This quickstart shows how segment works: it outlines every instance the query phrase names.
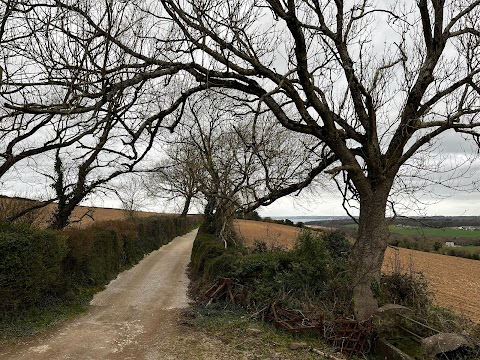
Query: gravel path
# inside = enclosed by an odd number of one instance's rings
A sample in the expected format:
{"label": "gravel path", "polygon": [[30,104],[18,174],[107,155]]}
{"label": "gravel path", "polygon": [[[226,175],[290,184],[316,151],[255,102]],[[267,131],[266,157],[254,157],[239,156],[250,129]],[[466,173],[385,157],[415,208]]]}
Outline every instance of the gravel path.
{"label": "gravel path", "polygon": [[61,324],[37,338],[25,340],[8,349],[0,350],[0,359],[50,360],[57,359],[123,359],[175,359],[212,358],[212,353],[218,345],[211,339],[201,340],[204,335],[179,324],[178,320],[181,309],[187,307],[187,294],[188,280],[185,270],[190,260],[191,250],[196,230],[186,235],[178,237],[168,244],[146,256],[141,262],[131,269],[122,273],[108,285],[106,289],[95,296],[91,303],[91,308],[86,314]]}

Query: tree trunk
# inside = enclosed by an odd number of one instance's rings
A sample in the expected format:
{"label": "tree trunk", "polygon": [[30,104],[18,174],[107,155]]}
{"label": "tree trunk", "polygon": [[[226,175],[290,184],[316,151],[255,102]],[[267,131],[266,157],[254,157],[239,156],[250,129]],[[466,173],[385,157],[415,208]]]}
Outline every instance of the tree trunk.
{"label": "tree trunk", "polygon": [[182,217],[186,217],[187,216],[191,201],[192,197],[191,196],[187,196],[185,200],[185,202],[181,215]]}
{"label": "tree trunk", "polygon": [[231,205],[230,201],[226,200],[221,200],[214,197],[210,197],[207,202],[204,212],[204,231],[214,235],[224,242],[225,248],[234,243],[233,221],[235,212],[234,208]]}
{"label": "tree trunk", "polygon": [[211,196],[207,197],[207,203],[204,210],[204,231],[215,236],[216,232],[215,216],[216,199],[214,196]]}
{"label": "tree trunk", "polygon": [[385,218],[386,206],[388,195],[388,191],[378,191],[372,195],[365,197],[361,197],[359,224],[357,239],[353,247],[350,259],[353,291],[353,306],[356,319],[360,321],[368,319],[378,308],[378,302],[372,288],[372,287],[380,285],[381,269],[386,248],[389,234],[388,224]]}
{"label": "tree trunk", "polygon": [[74,210],[80,203],[84,196],[85,195],[81,194],[66,200],[63,194],[58,204],[57,203],[57,208],[53,216],[53,219],[49,227],[51,229],[57,230],[61,230],[70,224],[71,218],[70,220],[72,214]]}
{"label": "tree trunk", "polygon": [[51,229],[57,230],[61,230],[66,227],[69,223],[69,221],[72,211],[73,213],[73,209],[69,206],[61,207],[59,206],[55,212],[53,218],[53,219],[49,227]]}

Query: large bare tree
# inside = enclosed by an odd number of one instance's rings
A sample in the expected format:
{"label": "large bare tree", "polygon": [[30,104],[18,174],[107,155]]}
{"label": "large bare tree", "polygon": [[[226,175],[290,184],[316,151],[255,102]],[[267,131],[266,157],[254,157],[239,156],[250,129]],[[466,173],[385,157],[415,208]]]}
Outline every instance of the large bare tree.
{"label": "large bare tree", "polygon": [[480,1],[462,1],[422,0],[407,2],[330,1],[320,0],[209,1],[163,0],[163,5],[183,35],[183,48],[199,65],[190,73],[201,83],[238,90],[251,95],[251,101],[257,100],[259,111],[271,111],[282,125],[292,131],[315,136],[327,145],[337,158],[339,164],[328,171],[336,178],[343,176],[342,196],[359,204],[358,235],[350,257],[354,295],[354,311],[359,320],[367,318],[378,308],[372,290],[372,284],[379,281],[381,267],[389,233],[386,212],[391,190],[401,169],[440,134],[472,136],[478,144],[480,101],[480,32],[477,27],[480,20]]}
{"label": "large bare tree", "polygon": [[[0,64],[0,96],[2,103],[0,107],[0,178],[21,161],[74,143],[95,130],[96,122],[80,117],[74,112],[62,117],[57,114],[37,111],[41,99],[46,105],[58,100],[62,95],[55,91],[54,85],[59,82],[59,78],[46,78],[43,74],[55,72],[48,58],[60,54],[61,50],[55,47],[53,30],[48,27],[53,25],[52,19],[42,11],[42,6],[36,2],[31,3],[13,0],[0,1],[1,22],[0,27],[0,52],[2,60]],[[78,59],[69,57],[71,68],[63,67],[64,83],[68,82],[66,73],[74,74]],[[62,101],[66,103],[72,100],[72,92],[65,92]],[[20,104],[30,106],[29,114],[18,110]],[[81,46],[80,41],[76,46]]]}
{"label": "large bare tree", "polygon": [[136,146],[154,137],[161,127],[173,127],[184,102],[189,95],[206,88],[203,84],[191,86],[182,80],[171,79],[179,72],[195,65],[174,62],[171,44],[155,42],[147,32],[149,16],[137,10],[136,2],[99,1],[94,4],[89,1],[61,2],[51,0],[41,1],[30,0],[24,1],[0,0],[0,10],[4,15],[0,28],[0,50],[1,62],[0,96],[3,102],[0,108],[0,177],[21,161],[60,148],[74,146],[85,137],[94,136],[104,127],[107,118],[103,114],[112,112],[112,104],[125,114],[116,122],[115,137],[129,149],[129,156],[138,157]]}
{"label": "large bare tree", "polygon": [[[358,319],[365,319],[375,311],[377,304],[372,291],[372,283],[378,282],[388,235],[387,207],[397,180],[421,152],[442,135],[473,138],[478,144],[479,111],[480,35],[478,28],[480,17],[480,0],[426,0],[371,3],[367,1],[287,0],[223,0],[99,1],[95,7],[86,1],[46,1],[44,8],[53,12],[46,23],[54,22],[55,39],[66,39],[58,49],[71,49],[70,45],[87,41],[88,47],[81,47],[80,56],[50,56],[53,62],[41,68],[49,87],[56,85],[61,101],[38,97],[33,102],[27,97],[11,99],[7,110],[32,116],[55,116],[85,113],[104,106],[116,92],[131,89],[133,99],[141,99],[137,117],[128,123],[130,139],[125,142],[134,144],[145,131],[155,132],[166,117],[180,118],[185,100],[194,93],[210,87],[237,90],[259,115],[270,111],[281,125],[292,132],[314,136],[334,154],[337,164],[329,169],[346,201],[357,202],[359,208],[358,235],[351,256],[352,281],[355,313]],[[107,46],[117,55],[98,68],[87,54]],[[83,26],[68,27],[66,19],[74,19]],[[65,71],[78,74],[63,81]],[[12,86],[19,83],[10,76],[8,80]],[[2,70],[12,73],[9,65]],[[176,120],[168,125],[173,129]],[[68,64],[74,59],[74,68]]]}
{"label": "large bare tree", "polygon": [[[32,158],[41,156],[54,158],[54,165],[47,172],[43,168],[39,170],[53,181],[55,195],[50,201],[57,201],[58,208],[52,226],[59,229],[67,226],[71,212],[85,197],[114,178],[135,168],[150,150],[161,127],[174,127],[188,95],[208,87],[204,85],[183,87],[181,82],[172,79],[181,69],[191,66],[173,62],[167,45],[153,46],[145,35],[146,15],[135,11],[135,2],[99,1],[95,5],[88,1],[65,2],[1,0],[0,6],[3,16],[0,31],[0,46],[1,64],[0,93],[3,103],[0,109],[0,178]],[[149,57],[141,54],[142,49],[148,49]]]}
{"label": "large bare tree", "polygon": [[154,197],[162,198],[169,203],[175,202],[179,200],[183,202],[181,212],[181,216],[186,216],[191,208],[192,202],[200,196],[200,183],[197,177],[202,176],[199,165],[200,160],[197,156],[195,149],[181,142],[174,142],[168,141],[165,146],[165,158],[155,164],[157,165],[151,170],[145,185],[147,192]]}

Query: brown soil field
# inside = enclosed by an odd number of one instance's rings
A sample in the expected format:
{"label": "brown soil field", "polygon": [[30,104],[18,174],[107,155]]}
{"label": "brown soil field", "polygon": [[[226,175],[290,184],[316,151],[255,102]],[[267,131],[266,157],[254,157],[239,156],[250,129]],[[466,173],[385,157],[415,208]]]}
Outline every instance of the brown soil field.
{"label": "brown soil field", "polygon": [[[72,226],[84,227],[90,225],[94,222],[98,222],[114,220],[120,220],[125,219],[131,216],[128,211],[122,209],[106,208],[92,207],[78,206],[74,211],[72,215],[73,218],[78,219],[86,213],[88,212],[92,214],[92,218],[86,216],[78,223],[76,223]],[[135,217],[144,217],[155,216],[170,215],[165,213],[159,213],[143,211],[135,211],[133,215]]]}
{"label": "brown soil field", "polygon": [[[79,228],[88,226],[96,222],[115,220],[119,220],[129,218],[132,214],[125,210],[121,209],[97,207],[77,206],[73,212],[71,218],[71,227]],[[39,203],[31,200],[16,198],[0,197],[0,212],[3,218],[32,206]],[[32,213],[25,216],[25,221],[40,227],[45,227],[47,226],[56,206],[55,204],[49,204],[43,208],[36,210]],[[143,211],[134,211],[133,216],[138,217],[158,216],[169,214]]]}
{"label": "brown soil field", "polygon": [[418,271],[423,273],[429,282],[430,289],[435,295],[435,301],[438,305],[448,307],[474,321],[480,324],[480,261],[438,254],[400,248],[396,250],[388,247],[385,257],[383,267],[384,272],[392,271],[392,267],[395,263],[395,252],[398,251],[401,266],[404,271]]}
{"label": "brown soil field", "polygon": [[251,220],[236,220],[234,223],[234,229],[244,242],[246,246],[253,247],[256,241],[260,241],[264,242],[269,246],[281,247],[286,249],[290,249],[292,248],[301,229],[291,226],[287,226],[273,223],[253,221]]}
{"label": "brown soil field", "polygon": [[[418,271],[423,273],[429,282],[430,290],[434,293],[436,304],[450,308],[459,314],[466,316],[475,322],[480,323],[480,275],[480,261],[455,257],[400,248],[398,249],[388,248],[384,258],[383,272],[389,272],[396,267],[403,271]],[[262,240],[271,245],[279,245],[289,249],[293,247],[299,228],[277,224],[241,220],[235,222],[235,227],[247,246],[253,245],[255,240]]]}

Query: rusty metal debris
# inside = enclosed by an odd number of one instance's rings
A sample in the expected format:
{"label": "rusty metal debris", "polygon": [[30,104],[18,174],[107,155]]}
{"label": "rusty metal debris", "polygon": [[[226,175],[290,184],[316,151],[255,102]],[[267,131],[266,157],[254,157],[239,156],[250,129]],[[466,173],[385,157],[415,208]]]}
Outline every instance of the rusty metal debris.
{"label": "rusty metal debris", "polygon": [[336,349],[337,349],[342,353],[348,356],[352,356],[353,354],[362,355],[369,353],[371,347],[374,330],[371,320],[361,322],[351,319],[339,319],[325,324],[324,334],[326,339],[332,343]]}
{"label": "rusty metal debris", "polygon": [[[326,340],[331,342],[336,349],[349,358],[354,354],[359,355],[367,354],[370,350],[373,336],[373,325],[372,320],[361,322],[350,319],[343,319],[327,322],[322,319],[311,319],[305,316],[301,311],[281,308],[273,302],[266,317],[266,320],[273,322],[275,326],[295,333],[301,331],[305,331],[309,330],[318,331]],[[237,283],[231,278],[225,278],[221,277],[217,281],[204,295],[210,299],[209,304],[214,300],[224,301],[244,306],[251,306],[251,289],[244,285]]]}
{"label": "rusty metal debris", "polygon": [[273,303],[271,306],[271,312],[267,319],[274,322],[275,326],[291,331],[295,332],[309,330],[319,330],[323,329],[323,319],[310,319],[304,316],[300,311],[296,310],[289,310],[278,307]]}

